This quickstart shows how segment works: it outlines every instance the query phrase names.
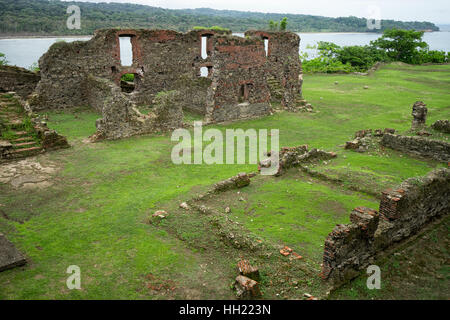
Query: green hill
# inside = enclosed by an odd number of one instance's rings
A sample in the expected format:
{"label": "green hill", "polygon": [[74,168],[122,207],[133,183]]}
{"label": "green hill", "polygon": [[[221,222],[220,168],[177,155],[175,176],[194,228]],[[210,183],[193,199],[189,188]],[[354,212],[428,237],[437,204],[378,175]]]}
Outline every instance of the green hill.
{"label": "green hill", "polygon": [[[299,32],[368,32],[365,18],[349,17],[334,18],[297,14],[282,14],[219,10],[205,8],[195,9],[172,10],[142,5],[130,4],[110,3],[65,2],[54,0],[0,0],[0,34],[7,35],[15,34],[58,35],[92,34],[94,30],[101,28],[119,27],[142,28],[160,28],[186,31],[196,26],[212,26],[217,25],[228,28],[236,32],[241,32],[251,29],[267,29],[269,20],[279,21],[284,17],[288,17],[288,30]],[[438,31],[439,27],[429,22],[403,22],[383,19],[381,31],[393,27],[405,29],[428,30]],[[72,4],[78,5],[81,10],[81,30],[69,30],[66,26],[66,21],[69,16],[66,12],[67,7]]]}

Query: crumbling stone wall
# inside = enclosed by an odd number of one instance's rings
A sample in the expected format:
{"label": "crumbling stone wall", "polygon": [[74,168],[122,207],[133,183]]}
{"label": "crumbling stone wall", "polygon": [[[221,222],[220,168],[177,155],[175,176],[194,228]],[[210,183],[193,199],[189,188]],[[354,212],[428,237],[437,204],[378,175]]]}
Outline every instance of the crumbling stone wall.
{"label": "crumbling stone wall", "polygon": [[299,54],[300,37],[296,33],[286,32],[260,31],[246,31],[245,36],[256,37],[263,39],[268,39],[268,49],[266,62],[264,68],[267,76],[275,79],[278,84],[282,89],[281,104],[290,110],[295,111],[298,103],[302,96],[302,69]]}
{"label": "crumbling stone wall", "polygon": [[19,67],[13,66],[0,66],[0,92],[9,92],[13,91],[25,99],[32,93],[40,80],[40,77],[39,73],[33,72]]}
{"label": "crumbling stone wall", "polygon": [[362,269],[369,265],[379,252],[418,232],[434,218],[450,213],[450,169],[443,168],[434,171],[422,178],[412,178],[405,181],[397,188],[383,191],[378,213],[372,209],[361,207],[354,209],[350,216],[351,223],[347,225],[337,225],[329,235],[325,241],[322,270],[322,277],[335,284],[340,284],[358,275]]}
{"label": "crumbling stone wall", "polygon": [[146,115],[140,113],[136,106],[121,90],[114,82],[101,78],[90,75],[87,79],[86,84],[86,88],[88,103],[101,113],[103,117],[96,121],[97,131],[92,138],[93,141],[101,139],[108,139],[113,140],[141,134],[151,133],[159,131],[165,131],[178,128],[182,126],[183,114],[180,104],[176,103],[179,99],[178,92],[174,91],[166,92],[162,92],[156,96],[154,111]]}
{"label": "crumbling stone wall", "polygon": [[386,147],[403,152],[424,157],[446,162],[450,161],[450,144],[447,142],[439,140],[434,140],[422,137],[412,136],[405,136],[393,134],[385,133],[381,141],[381,144]]}

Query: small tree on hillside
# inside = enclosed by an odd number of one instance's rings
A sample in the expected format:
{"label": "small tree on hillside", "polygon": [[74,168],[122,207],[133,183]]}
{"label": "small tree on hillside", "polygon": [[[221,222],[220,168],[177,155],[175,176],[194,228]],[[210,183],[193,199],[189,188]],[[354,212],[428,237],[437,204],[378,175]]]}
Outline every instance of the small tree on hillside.
{"label": "small tree on hillside", "polygon": [[284,17],[280,22],[280,31],[286,31],[287,27],[287,17]]}

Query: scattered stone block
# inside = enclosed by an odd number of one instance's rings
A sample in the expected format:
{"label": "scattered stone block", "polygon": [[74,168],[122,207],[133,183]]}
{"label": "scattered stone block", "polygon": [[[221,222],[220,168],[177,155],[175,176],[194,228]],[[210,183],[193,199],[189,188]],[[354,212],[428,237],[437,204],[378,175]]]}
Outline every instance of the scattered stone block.
{"label": "scattered stone block", "polygon": [[286,246],[284,248],[280,250],[280,254],[282,254],[284,256],[289,256],[293,251],[292,249]]}
{"label": "scattered stone block", "polygon": [[26,264],[26,259],[6,237],[6,236],[0,233],[0,272],[6,270],[14,268]]}
{"label": "scattered stone block", "polygon": [[183,202],[180,204],[180,208],[187,210],[191,209],[190,208],[189,205],[185,202]]}
{"label": "scattered stone block", "polygon": [[240,275],[236,277],[235,284],[236,293],[238,298],[243,299],[250,299],[259,297],[261,294],[258,282],[247,277],[242,275]]}
{"label": "scattered stone block", "polygon": [[417,135],[422,136],[431,136],[432,134],[426,131],[422,130],[420,131],[419,132],[418,130]]}
{"label": "scattered stone block", "polygon": [[260,277],[259,271],[258,268],[251,265],[248,260],[240,260],[237,264],[237,266],[239,274],[249,278],[256,281],[259,281]]}
{"label": "scattered stone block", "polygon": [[361,144],[361,141],[359,139],[355,139],[351,141],[347,141],[345,145],[345,149],[358,149]]}
{"label": "scattered stone block", "polygon": [[215,184],[214,188],[214,192],[222,192],[227,190],[234,189],[242,188],[249,185],[250,183],[250,177],[245,173],[239,173],[239,174],[235,176],[225,180],[219,182]]}
{"label": "scattered stone block", "polygon": [[380,129],[375,129],[374,134],[375,137],[379,137],[383,136],[383,131]]}

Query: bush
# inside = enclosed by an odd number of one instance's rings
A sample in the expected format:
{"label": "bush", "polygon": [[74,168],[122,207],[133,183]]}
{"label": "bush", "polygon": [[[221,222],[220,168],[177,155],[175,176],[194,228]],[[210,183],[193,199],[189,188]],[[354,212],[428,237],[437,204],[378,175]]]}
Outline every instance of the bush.
{"label": "bush", "polygon": [[344,64],[336,58],[330,58],[322,56],[309,60],[303,60],[302,64],[304,73],[337,73],[339,72],[344,73],[348,73],[358,71],[348,63]]}
{"label": "bush", "polygon": [[419,50],[414,58],[412,62],[415,64],[432,63],[448,63],[449,61],[449,57],[448,53],[446,54],[447,53],[443,51],[431,50]]}
{"label": "bush", "polygon": [[308,56],[306,53],[300,56],[303,62],[303,70],[306,72],[324,72],[328,73],[335,72],[364,72],[371,68],[376,62],[384,62],[399,61],[412,64],[435,63],[449,63],[449,54],[442,51],[430,50],[427,44],[422,41],[423,32],[419,32],[407,30],[392,29],[384,32],[383,36],[366,46],[346,46],[342,47],[330,42],[319,42],[316,47],[319,53],[319,57],[308,61]]}
{"label": "bush", "polygon": [[8,63],[8,61],[6,59],[5,54],[1,53],[0,54],[0,66],[3,65],[7,65]]}

